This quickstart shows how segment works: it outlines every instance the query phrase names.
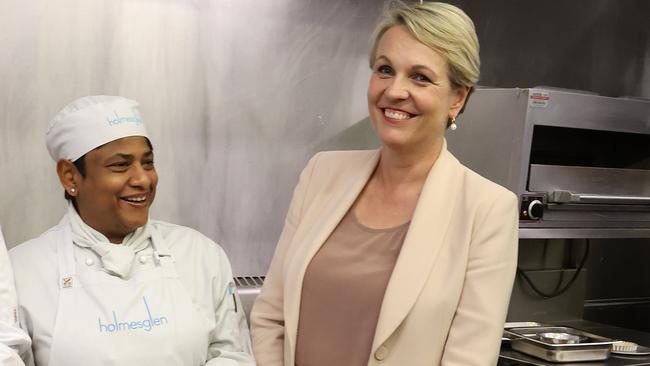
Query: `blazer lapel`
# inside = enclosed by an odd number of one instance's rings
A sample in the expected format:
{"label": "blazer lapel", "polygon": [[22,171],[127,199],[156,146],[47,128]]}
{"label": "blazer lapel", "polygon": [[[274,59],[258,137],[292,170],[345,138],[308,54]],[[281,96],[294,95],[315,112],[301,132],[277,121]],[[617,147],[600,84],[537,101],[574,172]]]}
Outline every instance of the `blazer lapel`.
{"label": "blazer lapel", "polygon": [[440,155],[428,175],[417,203],[411,223],[385,293],[379,317],[372,348],[373,353],[397,328],[406,316],[416,301],[436,260],[448,227],[451,215],[458,192],[457,177],[460,172],[458,161],[447,151],[445,142],[442,148]]}
{"label": "blazer lapel", "polygon": [[353,204],[375,169],[379,158],[379,150],[360,166],[353,166],[345,171],[337,171],[336,174],[347,174],[350,178],[348,182],[336,185],[336,189],[329,192],[324,192],[317,197],[320,202],[313,202],[320,208],[312,212],[308,216],[303,218],[304,222],[312,225],[304,228],[305,232],[300,235],[297,231],[296,235],[303,245],[296,245],[295,252],[291,254],[292,259],[288,266],[288,274],[285,278],[285,326],[291,350],[291,357],[294,353],[298,322],[303,279],[306,270],[313,257],[321,247]]}

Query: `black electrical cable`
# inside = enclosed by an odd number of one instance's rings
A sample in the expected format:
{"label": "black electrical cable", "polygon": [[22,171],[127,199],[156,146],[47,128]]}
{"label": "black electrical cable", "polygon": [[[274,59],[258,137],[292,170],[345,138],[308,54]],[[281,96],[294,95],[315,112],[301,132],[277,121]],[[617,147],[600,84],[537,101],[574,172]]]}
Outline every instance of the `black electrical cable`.
{"label": "black electrical cable", "polygon": [[585,250],[581,261],[574,274],[567,284],[561,288],[559,287],[563,278],[561,275],[558,285],[555,290],[551,293],[546,293],[540,290],[536,287],[532,281],[524,271],[518,267],[517,270],[517,275],[523,279],[530,287],[535,293],[544,298],[553,298],[558,296],[562,294],[568,290],[574,283],[584,267],[586,263],[588,257],[590,244],[589,239],[586,239],[585,244]]}

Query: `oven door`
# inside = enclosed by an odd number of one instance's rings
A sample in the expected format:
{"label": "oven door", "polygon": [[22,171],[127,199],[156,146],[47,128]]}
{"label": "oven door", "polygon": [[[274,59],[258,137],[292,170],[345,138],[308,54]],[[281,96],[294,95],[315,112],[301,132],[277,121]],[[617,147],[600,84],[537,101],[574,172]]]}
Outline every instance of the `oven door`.
{"label": "oven door", "polygon": [[533,137],[527,183],[527,194],[538,194],[544,203],[543,216],[537,221],[548,227],[619,227],[650,227],[650,135],[646,134],[545,126],[535,126]]}
{"label": "oven door", "polygon": [[545,197],[545,205],[543,221],[550,226],[565,227],[645,227],[650,225],[650,171],[644,170],[545,165],[531,164],[529,180],[529,191],[542,193]]}

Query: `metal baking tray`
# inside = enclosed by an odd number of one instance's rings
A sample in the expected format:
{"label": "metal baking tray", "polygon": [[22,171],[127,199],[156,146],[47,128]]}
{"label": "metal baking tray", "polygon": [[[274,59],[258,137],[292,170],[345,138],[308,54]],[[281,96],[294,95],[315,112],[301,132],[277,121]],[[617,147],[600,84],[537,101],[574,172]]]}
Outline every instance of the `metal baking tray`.
{"label": "metal baking tray", "polygon": [[[522,321],[518,322],[506,322],[504,325],[504,330],[510,329],[513,328],[530,327],[534,327],[543,326],[544,324],[536,322],[531,322],[533,321],[527,322]],[[508,334],[504,331],[502,335],[502,343],[510,343],[511,339],[512,336]],[[514,337],[518,339],[519,336]]]}
{"label": "metal baking tray", "polygon": [[[614,340],[589,333],[576,329],[568,327],[554,326],[539,326],[537,327],[525,327],[505,329],[504,332],[508,335],[511,340],[511,346],[514,350],[552,362],[576,362],[605,360],[609,357]],[[539,335],[543,333],[565,333],[577,336],[582,340],[578,343],[568,344],[559,344],[542,341]]]}
{"label": "metal baking tray", "polygon": [[637,348],[633,351],[618,351],[612,350],[612,354],[628,356],[645,356],[650,355],[650,348],[641,345],[637,345]]}

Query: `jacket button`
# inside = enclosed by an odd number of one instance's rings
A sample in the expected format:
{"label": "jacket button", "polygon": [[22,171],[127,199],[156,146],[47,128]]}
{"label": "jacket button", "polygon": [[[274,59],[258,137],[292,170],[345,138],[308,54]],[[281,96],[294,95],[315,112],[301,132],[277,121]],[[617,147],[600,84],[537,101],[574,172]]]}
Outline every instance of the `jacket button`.
{"label": "jacket button", "polygon": [[377,350],[374,355],[375,359],[379,361],[382,361],[388,357],[389,351],[388,347],[381,345]]}
{"label": "jacket button", "polygon": [[86,258],[85,263],[88,266],[92,266],[94,264],[94,260],[93,259],[89,257],[90,258]]}

